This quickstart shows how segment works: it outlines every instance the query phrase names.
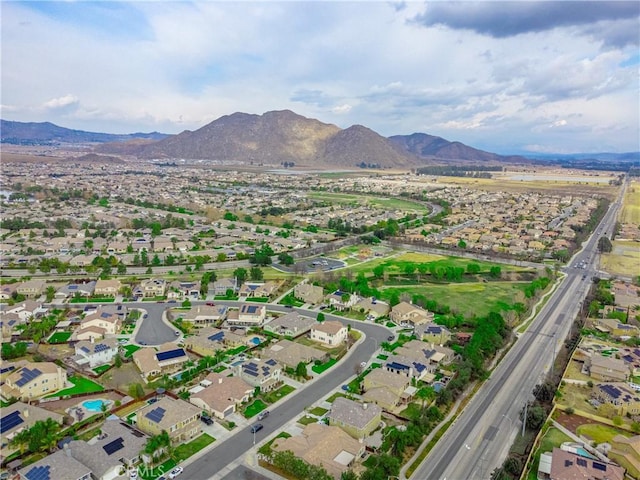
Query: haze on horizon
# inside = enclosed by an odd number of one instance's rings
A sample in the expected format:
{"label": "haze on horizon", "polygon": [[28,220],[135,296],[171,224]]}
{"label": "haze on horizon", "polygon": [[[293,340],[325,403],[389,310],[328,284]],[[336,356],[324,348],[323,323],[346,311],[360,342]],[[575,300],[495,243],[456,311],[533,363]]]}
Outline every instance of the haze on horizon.
{"label": "haze on horizon", "polygon": [[239,111],[256,114],[285,109],[344,128],[360,123],[385,136],[423,132],[498,153],[552,152],[556,153],[640,151],[640,3],[636,1],[450,2],[153,2],[12,2],[1,2],[2,119],[20,121],[48,121],[69,128],[110,133],[157,131],[172,133],[196,129],[222,116]]}

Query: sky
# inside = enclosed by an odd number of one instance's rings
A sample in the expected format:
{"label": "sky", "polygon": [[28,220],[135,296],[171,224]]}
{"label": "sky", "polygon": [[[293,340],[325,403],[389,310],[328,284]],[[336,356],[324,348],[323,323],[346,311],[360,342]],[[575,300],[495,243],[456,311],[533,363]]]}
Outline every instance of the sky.
{"label": "sky", "polygon": [[359,123],[384,136],[426,133],[498,153],[640,152],[640,1],[553,1],[393,2],[371,1],[247,2],[89,1],[4,1],[0,1],[1,53],[1,118],[26,122],[49,121],[63,127],[108,133],[159,132],[172,134],[201,127],[222,116],[238,112],[257,114],[284,109],[344,128]]}

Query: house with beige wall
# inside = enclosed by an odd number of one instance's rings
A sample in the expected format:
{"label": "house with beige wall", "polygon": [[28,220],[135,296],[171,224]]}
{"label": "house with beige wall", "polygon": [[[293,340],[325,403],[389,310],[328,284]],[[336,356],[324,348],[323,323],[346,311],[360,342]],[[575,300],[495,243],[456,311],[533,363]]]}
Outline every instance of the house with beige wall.
{"label": "house with beige wall", "polygon": [[52,362],[29,362],[8,376],[0,387],[0,392],[6,401],[14,397],[24,401],[30,401],[58,391],[67,387],[67,376],[66,371]]}
{"label": "house with beige wall", "polygon": [[142,408],[136,412],[136,422],[139,429],[151,436],[160,435],[164,430],[168,433],[172,443],[176,444],[184,442],[198,436],[202,432],[200,419],[201,409],[181,399],[174,399],[168,396],[164,396],[156,402]]}
{"label": "house with beige wall", "polygon": [[342,344],[346,340],[348,333],[347,327],[339,321],[325,321],[314,324],[311,328],[310,333],[311,339],[327,346],[335,347]]}

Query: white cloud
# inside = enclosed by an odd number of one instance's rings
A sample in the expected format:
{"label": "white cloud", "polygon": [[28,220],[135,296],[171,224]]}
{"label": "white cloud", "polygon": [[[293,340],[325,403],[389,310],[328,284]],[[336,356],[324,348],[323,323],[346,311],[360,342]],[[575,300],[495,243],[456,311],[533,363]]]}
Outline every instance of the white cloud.
{"label": "white cloud", "polygon": [[78,105],[79,101],[78,97],[72,94],[68,94],[57,98],[50,99],[43,104],[43,107],[47,109],[60,109],[67,108]]}
{"label": "white cloud", "polygon": [[344,114],[350,112],[352,108],[352,106],[348,104],[342,104],[344,105],[339,105],[334,107],[331,109],[332,113],[339,114]]}

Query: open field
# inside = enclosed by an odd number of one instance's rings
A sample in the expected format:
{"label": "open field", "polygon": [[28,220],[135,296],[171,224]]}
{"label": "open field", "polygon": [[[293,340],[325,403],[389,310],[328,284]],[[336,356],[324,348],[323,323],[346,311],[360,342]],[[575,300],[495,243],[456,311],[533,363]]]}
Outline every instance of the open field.
{"label": "open field", "polygon": [[631,183],[625,194],[623,208],[620,217],[620,222],[625,223],[631,223],[636,225],[640,225],[640,182],[635,181]]}
{"label": "open field", "polygon": [[628,241],[617,241],[613,240],[613,249],[611,253],[601,255],[601,268],[609,273],[627,276],[636,276],[640,270],[640,246],[638,242]]}
{"label": "open field", "polygon": [[406,292],[411,295],[423,295],[428,299],[434,299],[440,304],[448,305],[452,310],[460,313],[466,317],[476,316],[481,317],[485,316],[491,311],[501,310],[505,307],[512,304],[517,293],[523,291],[528,282],[491,282],[489,283],[470,283],[434,285],[428,284],[416,286],[389,287],[382,290],[382,299],[389,300],[394,290],[401,294]]}
{"label": "open field", "polygon": [[613,200],[618,192],[617,188],[613,188],[606,183],[589,183],[564,180],[542,180],[527,180],[528,181],[510,180],[503,178],[481,179],[459,177],[439,177],[438,182],[442,184],[448,184],[461,185],[488,191],[529,192],[536,191],[561,195],[591,195],[595,194],[604,196]]}
{"label": "open field", "polygon": [[351,205],[371,205],[377,207],[407,211],[411,211],[424,214],[429,213],[428,208],[417,202],[396,198],[384,198],[372,196],[341,193],[340,194],[325,192],[310,192],[306,195],[312,199],[322,200],[333,203]]}

